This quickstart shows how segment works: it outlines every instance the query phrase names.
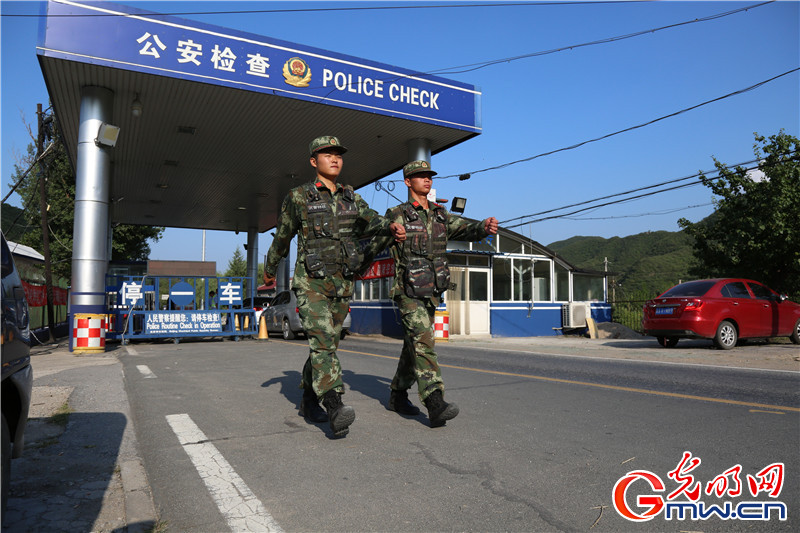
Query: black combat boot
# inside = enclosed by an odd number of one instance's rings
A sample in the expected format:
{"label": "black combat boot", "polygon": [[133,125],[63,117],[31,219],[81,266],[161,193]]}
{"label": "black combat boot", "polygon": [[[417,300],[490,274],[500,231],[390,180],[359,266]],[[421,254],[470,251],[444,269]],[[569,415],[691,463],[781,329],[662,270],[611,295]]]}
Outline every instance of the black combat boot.
{"label": "black combat boot", "polygon": [[353,408],[342,403],[341,396],[337,391],[330,390],[322,397],[322,403],[327,411],[331,429],[335,437],[342,437],[348,434],[350,425],[355,421],[355,412]]}
{"label": "black combat boot", "polygon": [[396,412],[399,414],[413,416],[420,414],[420,409],[413,405],[408,398],[408,392],[405,390],[391,390],[390,396],[388,404],[388,409]]}
{"label": "black combat boot", "polygon": [[307,420],[311,422],[318,423],[327,421],[328,417],[326,413],[322,408],[316,395],[312,389],[304,389],[304,391],[300,406],[300,414]]}
{"label": "black combat boot", "polygon": [[444,402],[442,390],[436,390],[425,399],[424,403],[428,410],[430,423],[430,427],[436,427],[443,426],[447,421],[456,417],[459,412],[457,404]]}

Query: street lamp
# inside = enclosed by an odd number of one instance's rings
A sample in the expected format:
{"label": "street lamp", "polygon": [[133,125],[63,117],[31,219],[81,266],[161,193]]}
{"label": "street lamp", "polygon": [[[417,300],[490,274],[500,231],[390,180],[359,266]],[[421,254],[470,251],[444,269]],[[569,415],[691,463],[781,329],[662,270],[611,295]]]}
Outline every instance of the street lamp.
{"label": "street lamp", "polygon": [[113,147],[116,145],[120,131],[119,127],[110,124],[102,123],[99,128],[97,137],[94,142],[99,146]]}

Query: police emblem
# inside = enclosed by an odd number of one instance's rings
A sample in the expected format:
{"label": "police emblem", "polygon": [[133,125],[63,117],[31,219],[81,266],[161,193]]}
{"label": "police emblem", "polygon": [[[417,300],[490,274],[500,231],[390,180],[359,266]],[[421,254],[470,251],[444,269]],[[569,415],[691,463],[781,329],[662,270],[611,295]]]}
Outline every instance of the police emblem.
{"label": "police emblem", "polygon": [[283,69],[283,75],[287,84],[297,87],[308,87],[311,79],[311,70],[307,63],[302,59],[298,57],[294,57],[285,62]]}

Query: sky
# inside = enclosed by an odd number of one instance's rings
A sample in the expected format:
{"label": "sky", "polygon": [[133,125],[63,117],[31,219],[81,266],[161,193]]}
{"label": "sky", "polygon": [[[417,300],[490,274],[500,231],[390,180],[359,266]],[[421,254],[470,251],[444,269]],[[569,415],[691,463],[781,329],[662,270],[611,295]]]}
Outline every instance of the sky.
{"label": "sky", "polygon": [[[438,179],[433,182],[439,198],[466,197],[465,216],[482,219],[492,215],[516,231],[545,245],[575,236],[621,237],[656,230],[678,231],[678,218],[698,221],[713,212],[712,193],[700,184],[568,215],[592,203],[564,210],[558,208],[714,170],[714,158],[731,166],[754,159],[755,133],[769,137],[781,131],[800,138],[800,2],[514,2],[470,1],[444,2],[330,2],[162,2],[115,2],[161,13],[186,13],[177,16],[443,76],[477,86],[482,92],[482,134],[433,157],[431,167],[444,177],[470,173],[470,180]],[[0,2],[0,88],[2,132],[0,158],[3,197],[8,190],[17,158],[32,141],[26,125],[35,125],[36,103],[48,104],[48,96],[36,56],[38,18],[8,15],[39,14],[39,2]],[[151,245],[151,260],[201,260],[202,231],[168,228],[162,240]],[[205,254],[223,272],[237,247],[245,241],[228,232],[208,231]],[[398,202],[371,184],[357,191],[380,214]],[[259,237],[259,254],[262,259],[272,241],[268,231]],[[383,179],[386,184],[395,179],[395,195],[405,199],[399,173]],[[11,195],[10,204],[20,206],[19,195]],[[603,265],[579,265],[600,270]],[[545,215],[519,218],[553,210]],[[231,13],[244,10],[269,12]]]}

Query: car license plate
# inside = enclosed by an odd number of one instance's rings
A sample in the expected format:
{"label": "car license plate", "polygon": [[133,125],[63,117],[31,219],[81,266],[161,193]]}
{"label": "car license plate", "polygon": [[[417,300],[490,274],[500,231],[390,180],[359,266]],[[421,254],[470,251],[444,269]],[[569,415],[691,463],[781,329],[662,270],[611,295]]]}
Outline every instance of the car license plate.
{"label": "car license plate", "polygon": [[670,307],[657,307],[655,310],[655,314],[658,315],[671,315],[674,308]]}

